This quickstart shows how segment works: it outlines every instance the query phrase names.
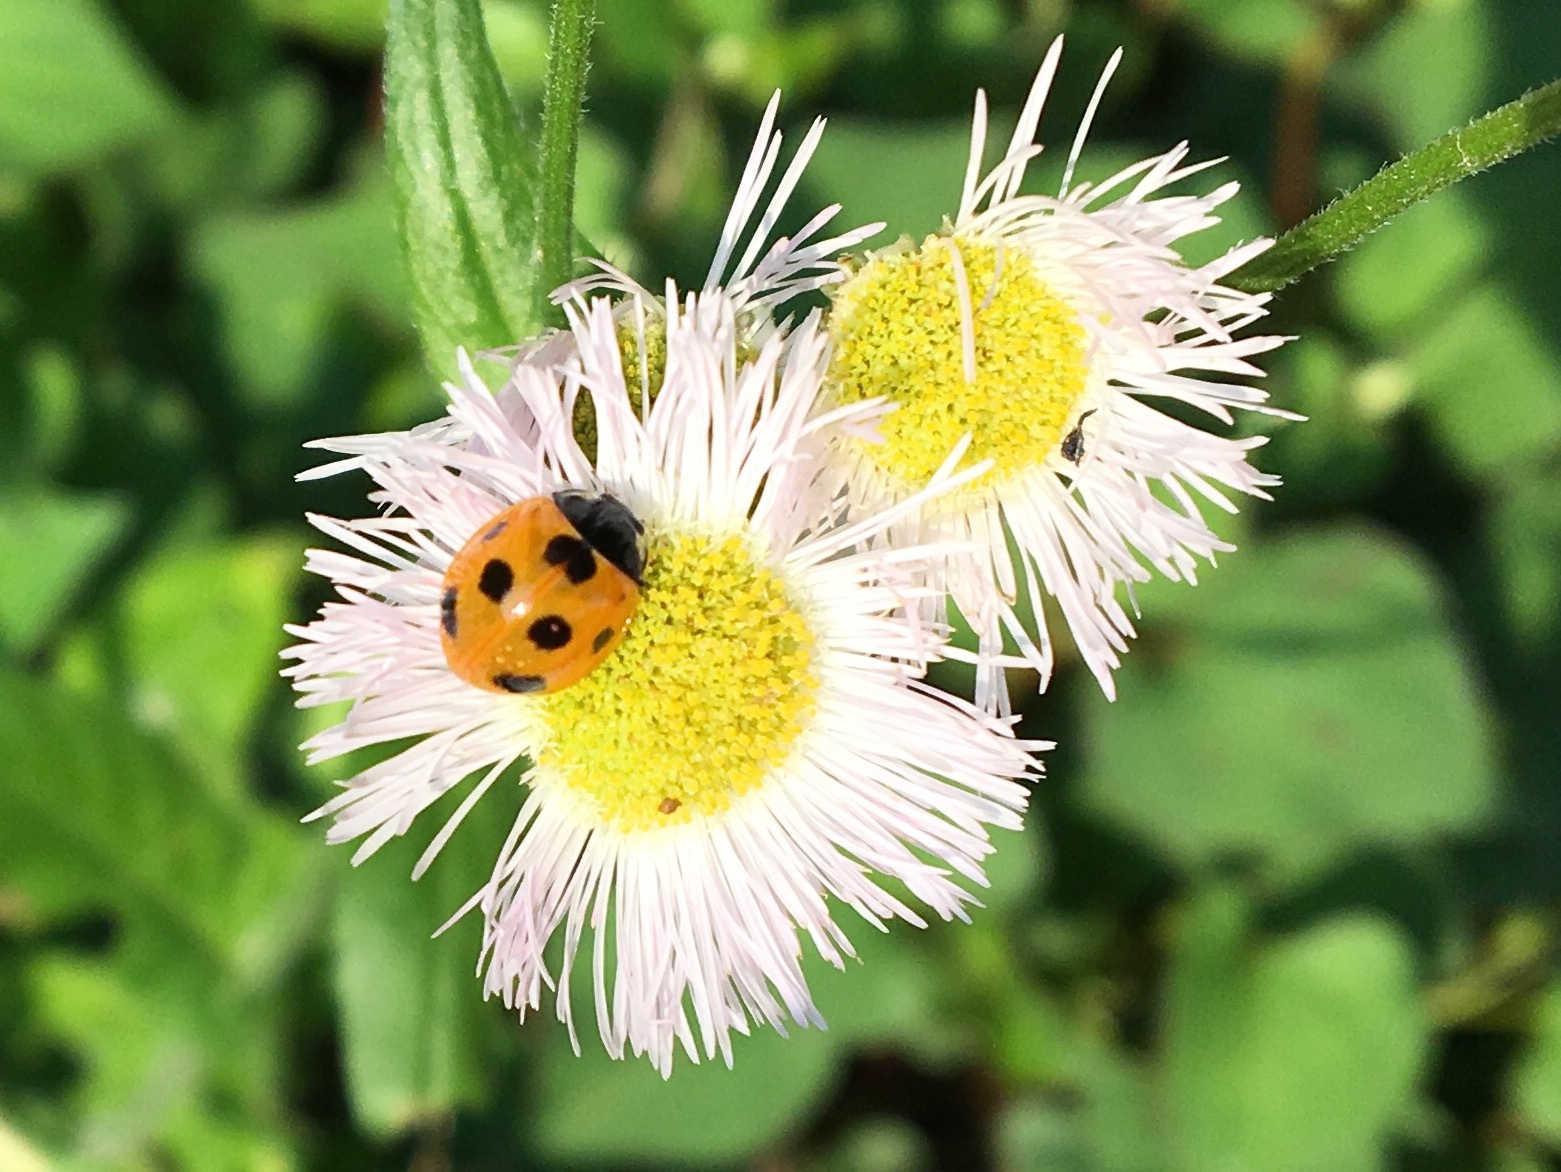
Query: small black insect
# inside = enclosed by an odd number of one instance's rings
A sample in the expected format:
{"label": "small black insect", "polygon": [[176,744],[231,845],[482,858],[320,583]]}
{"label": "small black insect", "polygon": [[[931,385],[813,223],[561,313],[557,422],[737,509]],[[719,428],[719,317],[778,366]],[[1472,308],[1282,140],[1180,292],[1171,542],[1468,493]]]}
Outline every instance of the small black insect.
{"label": "small black insect", "polygon": [[1083,423],[1091,415],[1095,414],[1095,409],[1090,409],[1081,414],[1078,421],[1073,428],[1064,438],[1060,446],[1060,453],[1062,457],[1077,466],[1081,463],[1085,453],[1083,429]]}

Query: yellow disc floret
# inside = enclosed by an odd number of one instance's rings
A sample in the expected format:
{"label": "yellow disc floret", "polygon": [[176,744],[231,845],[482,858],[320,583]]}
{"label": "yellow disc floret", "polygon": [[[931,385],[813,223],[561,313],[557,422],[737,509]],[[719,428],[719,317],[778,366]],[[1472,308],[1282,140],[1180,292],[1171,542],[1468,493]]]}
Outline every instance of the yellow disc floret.
{"label": "yellow disc floret", "polygon": [[601,820],[627,832],[664,827],[725,810],[734,799],[758,787],[787,757],[814,709],[813,640],[810,628],[778,577],[758,559],[742,537],[652,532],[640,605],[617,652],[577,685],[537,702],[547,735],[537,758],[538,773],[561,782],[592,802]]}
{"label": "yellow disc floret", "polygon": [[[965,433],[972,434],[969,461],[994,460],[994,470],[982,482],[1001,481],[1036,466],[1061,444],[1087,382],[1086,335],[1076,312],[1039,277],[1027,256],[1017,247],[932,235],[917,250],[879,256],[867,262],[835,292],[831,332],[836,345],[830,374],[835,393],[846,403],[883,396],[897,404],[882,425],[883,444],[863,444],[862,451],[883,474],[910,490],[926,483]],[[974,338],[973,371],[967,366],[966,323]]]}

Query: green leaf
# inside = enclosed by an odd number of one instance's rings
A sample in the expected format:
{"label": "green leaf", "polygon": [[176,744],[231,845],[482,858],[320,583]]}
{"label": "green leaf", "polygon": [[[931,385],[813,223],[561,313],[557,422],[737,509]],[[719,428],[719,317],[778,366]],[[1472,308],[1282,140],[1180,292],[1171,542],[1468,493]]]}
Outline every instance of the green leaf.
{"label": "green leaf", "polygon": [[73,166],[114,148],[144,138],[171,124],[177,114],[163,86],[92,0],[8,0],[0,9],[0,171],[40,172]]}
{"label": "green leaf", "polygon": [[105,964],[53,958],[33,967],[33,985],[40,1017],[52,1034],[63,1039],[82,1058],[86,1070],[72,1105],[84,1125],[77,1149],[92,1164],[129,1165],[174,1111],[183,1110],[197,1094],[204,1073],[200,1048],[175,1016],[159,1012],[114,976]]}
{"label": "green leaf", "polygon": [[139,994],[106,964],[54,957],[34,965],[33,986],[42,1022],[80,1057],[86,1070],[71,1104],[82,1125],[77,1141],[78,1154],[94,1166],[128,1166],[156,1138],[174,1114],[189,1110],[208,1078],[207,1059],[190,1025],[156,1001]]}
{"label": "green leaf", "polygon": [[518,0],[484,0],[483,11],[489,43],[498,67],[512,94],[540,98],[547,66],[548,26],[546,15],[539,7],[522,3]]}
{"label": "green leaf", "polygon": [[109,913],[115,926],[112,947],[87,959],[56,944],[34,952],[27,968],[37,1030],[70,1048],[83,1072],[70,1093],[76,1155],[85,1167],[142,1167],[155,1146],[180,1134],[223,1132],[236,1144],[259,1151],[277,1146],[245,1131],[231,1115],[273,1102],[281,1084],[278,985],[317,922],[317,857],[301,849],[301,832],[237,797],[213,799],[162,741],[134,725],[115,704],[62,691],[38,680],[0,675],[0,751],[7,763],[6,783],[0,785],[0,856],[5,859],[4,890],[12,912],[39,926],[84,914]]}
{"label": "green leaf", "polygon": [[253,402],[268,408],[296,403],[309,389],[333,342],[336,310],[345,305],[359,305],[394,323],[405,315],[406,293],[391,234],[393,219],[391,193],[373,168],[357,183],[341,193],[311,204],[280,211],[234,213],[206,221],[192,234],[192,266],[218,299],[222,340],[230,361]]}
{"label": "green leaf", "polygon": [[[473,913],[436,939],[432,934],[489,878],[495,859],[519,809],[520,787],[501,783],[481,799],[422,878],[414,882],[409,875],[424,841],[397,840],[349,871],[346,851],[337,851],[333,863],[343,871],[333,927],[336,993],[342,1024],[347,1083],[355,1117],[371,1133],[387,1137],[429,1123],[478,1101],[487,1085],[484,1040],[488,1032],[508,1024],[502,1003],[485,1003],[476,967],[480,938],[480,915]],[[453,799],[424,813],[422,822],[435,827],[455,808]]]}
{"label": "green leaf", "polygon": [[275,686],[279,652],[289,638],[282,629],[300,563],[296,542],[280,536],[174,549],[150,561],[121,596],[120,626],[126,669],[131,678],[130,704],[149,726],[168,729],[191,759],[204,764],[207,777],[236,789],[243,772],[247,743],[268,690]]}
{"label": "green leaf", "polygon": [[807,1166],[814,1172],[924,1172],[937,1166],[930,1140],[922,1130],[902,1116],[876,1114],[848,1124],[843,1134],[830,1137],[830,1152],[826,1158],[808,1161]]}
{"label": "green leaf", "polygon": [[1100,1044],[1080,1039],[1071,1055],[1073,1076],[1063,1092],[1014,1101],[998,1122],[996,1138],[1002,1167],[1022,1172],[1162,1172],[1166,1166],[1160,1129],[1155,1126],[1155,1107],[1148,1079],[1123,1055]]}
{"label": "green leaf", "polygon": [[[857,954],[841,971],[813,958],[807,967],[810,989],[828,1027],[828,1037],[836,1048],[902,1048],[932,1063],[969,1051],[968,1040],[955,1036],[948,1025],[947,1005],[967,993],[960,964],[958,943],[969,930],[968,925],[937,925],[924,932],[903,924],[894,924],[884,933],[860,921],[845,924]],[[673,1079],[680,1077],[682,1069],[675,1069]]]}
{"label": "green leaf", "polygon": [[9,465],[11,475],[21,481],[22,468],[54,470],[61,467],[82,435],[88,391],[79,360],[65,348],[49,342],[39,342],[29,348],[24,357],[22,379],[30,425],[11,438],[17,445],[17,456]]}
{"label": "green leaf", "polygon": [[112,497],[25,490],[8,496],[0,510],[0,566],[8,567],[0,594],[0,645],[22,653],[33,647],[81,592],[93,567],[122,533],[129,512],[122,501]]}
{"label": "green leaf", "polygon": [[703,33],[713,35],[725,35],[741,37],[754,37],[775,23],[775,5],[772,0],[683,0],[680,9],[687,19]]}
{"label": "green leaf", "polygon": [[587,125],[581,125],[574,220],[581,237],[590,240],[597,250],[594,254],[611,261],[627,271],[633,271],[637,258],[637,244],[627,233],[623,211],[628,204],[632,164],[629,155],[615,140]]}
{"label": "green leaf", "polygon": [[[582,1052],[578,1057],[569,1049],[566,1032],[554,1021],[540,1020],[526,1028],[543,1031],[538,1143],[547,1157],[566,1162],[683,1162],[701,1166],[739,1162],[771,1147],[800,1125],[829,1093],[849,1052],[899,1050],[934,1069],[969,1060],[974,1048],[965,1005],[982,1005],[1014,985],[1011,950],[1001,952],[1007,966],[998,979],[980,969],[994,951],[975,939],[969,925],[937,925],[923,932],[901,923],[882,933],[848,915],[845,924],[858,955],[840,971],[813,956],[805,962],[809,986],[828,1029],[789,1027],[785,1038],[765,1026],[754,1026],[752,1038],[735,1038],[733,1069],[706,1058],[693,1065],[681,1050],[666,1081],[640,1057],[614,1061],[600,1048],[590,1017],[578,1021]],[[1018,1024],[1010,1004],[992,1006],[997,1023]],[[1014,1046],[1035,1045],[1035,1038],[1014,1040]]]}
{"label": "green leaf", "polygon": [[1383,535],[1336,528],[1242,549],[1197,587],[1157,592],[1153,611],[1167,625],[1149,629],[1118,675],[1120,701],[1113,706],[1092,693],[1085,718],[1092,765],[1083,793],[1088,804],[1190,866],[1234,853],[1292,873],[1306,872],[1367,844],[1404,844],[1471,829],[1480,823],[1494,799],[1493,747],[1477,684],[1446,622],[1434,583],[1423,565]]}
{"label": "green leaf", "polygon": [[643,86],[668,89],[686,68],[686,55],[679,22],[668,18],[668,7],[660,0],[597,0],[601,25],[599,58],[603,69],[624,80]]}
{"label": "green leaf", "polygon": [[[161,198],[190,215],[214,206],[232,206],[286,191],[300,179],[318,152],[327,117],[327,98],[323,84],[313,74],[300,70],[276,73],[238,102],[188,118],[176,134],[163,135],[144,156],[147,173]],[[390,222],[388,207],[380,233]]]}
{"label": "green leaf", "polygon": [[1303,932],[1271,942],[1252,941],[1241,896],[1223,889],[1197,893],[1178,925],[1165,1011],[1164,1075],[1174,1167],[1194,1172],[1215,1168],[1262,1169],[1266,1172],[1346,1172],[1382,1168],[1392,1128],[1410,1109],[1427,1051],[1429,1031],[1417,999],[1411,950],[1395,927],[1373,915],[1340,916]]}
{"label": "green leaf", "polygon": [[431,368],[446,374],[454,372],[456,348],[478,349],[506,345],[535,333],[542,323],[545,293],[535,261],[538,239],[530,153],[486,41],[478,0],[396,0],[391,7],[386,47],[387,147],[396,194],[399,232],[411,280],[413,312]]}

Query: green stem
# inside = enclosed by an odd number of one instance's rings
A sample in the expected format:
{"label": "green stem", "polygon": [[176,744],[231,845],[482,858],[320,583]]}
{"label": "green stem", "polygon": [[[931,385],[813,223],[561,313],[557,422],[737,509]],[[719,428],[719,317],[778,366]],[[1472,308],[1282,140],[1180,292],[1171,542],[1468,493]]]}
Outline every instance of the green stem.
{"label": "green stem", "polygon": [[[540,294],[545,295],[571,278],[574,270],[575,235],[573,228],[573,207],[578,139],[596,0],[557,0],[552,13],[548,70],[545,83],[541,139],[538,196],[538,257],[541,276]],[[543,314],[556,317],[556,311],[549,305],[542,305]]]}
{"label": "green stem", "polygon": [[1395,162],[1281,236],[1274,246],[1235,273],[1228,283],[1249,293],[1281,289],[1312,269],[1339,257],[1396,215],[1460,179],[1483,170],[1561,133],[1561,84],[1559,80],[1533,90],[1460,129],[1452,130],[1418,151]]}

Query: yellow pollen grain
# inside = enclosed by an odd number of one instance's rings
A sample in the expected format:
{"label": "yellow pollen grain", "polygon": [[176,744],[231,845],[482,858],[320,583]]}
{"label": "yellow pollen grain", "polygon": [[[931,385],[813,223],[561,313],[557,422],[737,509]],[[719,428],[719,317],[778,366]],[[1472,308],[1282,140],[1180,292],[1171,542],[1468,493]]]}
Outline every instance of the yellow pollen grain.
{"label": "yellow pollen grain", "polygon": [[651,830],[722,812],[738,797],[757,788],[785,760],[815,708],[812,631],[775,574],[758,561],[741,537],[652,533],[640,603],[619,649],[580,683],[536,702],[547,731],[537,768],[591,800],[602,820],[626,831]]}
{"label": "yellow pollen grain", "polygon": [[[836,395],[845,403],[883,396],[899,405],[881,425],[882,445],[861,441],[861,451],[881,472],[910,490],[925,485],[966,432],[973,436],[967,461],[994,460],[994,470],[971,488],[999,482],[1039,464],[1061,444],[1087,382],[1086,335],[1074,310],[1047,286],[1021,249],[934,235],[916,250],[872,259],[837,289],[831,331],[835,344],[830,377]],[[975,380],[967,381],[955,250],[964,269],[975,342]]]}

